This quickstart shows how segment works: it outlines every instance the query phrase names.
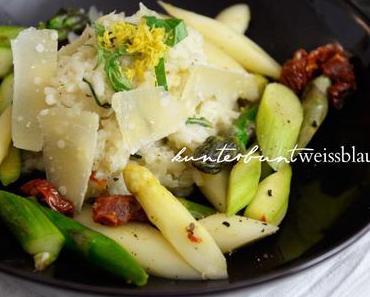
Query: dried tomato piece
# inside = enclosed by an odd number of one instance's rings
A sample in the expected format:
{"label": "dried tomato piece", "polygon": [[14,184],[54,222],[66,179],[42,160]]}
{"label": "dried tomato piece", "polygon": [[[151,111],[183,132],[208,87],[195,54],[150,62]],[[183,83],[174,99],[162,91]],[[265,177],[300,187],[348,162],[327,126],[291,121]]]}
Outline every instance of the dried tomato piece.
{"label": "dried tomato piece", "polygon": [[338,53],[345,55],[345,53],[342,47],[337,43],[333,43],[331,44],[327,44],[323,46],[317,48],[311,51],[308,56],[309,64],[315,64],[317,65],[317,69],[320,69],[323,64],[327,62],[330,58]]}
{"label": "dried tomato piece", "polygon": [[322,46],[308,53],[304,49],[297,50],[292,59],[287,61],[283,66],[280,81],[292,89],[297,95],[301,95],[307,84],[316,76],[323,74],[329,77],[332,82],[332,87],[330,88],[328,93],[330,102],[335,108],[339,109],[343,106],[344,100],[350,93],[356,89],[356,81],[353,67],[349,60],[348,56],[340,45],[335,43]]}
{"label": "dried tomato piece", "polygon": [[345,56],[340,54],[336,54],[322,65],[322,73],[329,77],[334,81],[337,82],[346,82],[350,86],[356,87],[356,82],[353,67]]}
{"label": "dried tomato piece", "polygon": [[97,223],[104,224],[102,225],[116,226],[124,224],[130,221],[135,221],[144,222],[149,221],[143,209],[134,196],[126,195],[114,195],[112,196],[106,196],[98,197],[95,202],[93,206],[93,220]]}
{"label": "dried tomato piece", "polygon": [[284,84],[290,87],[295,93],[300,94],[311,79],[312,79],[315,69],[313,64],[308,65],[308,54],[305,50],[301,49],[296,51],[292,59],[287,61],[283,66],[280,81]]}
{"label": "dried tomato piece", "polygon": [[36,179],[28,182],[21,187],[22,192],[27,195],[34,196],[40,199],[40,201],[48,205],[51,209],[69,216],[73,216],[74,211],[74,207],[73,203],[61,195],[51,183],[44,179]]}
{"label": "dried tomato piece", "polygon": [[337,82],[330,87],[328,91],[329,97],[331,101],[331,103],[336,109],[340,109],[342,108],[344,103],[343,98],[347,97],[350,92],[351,88],[351,87],[348,83],[344,82]]}

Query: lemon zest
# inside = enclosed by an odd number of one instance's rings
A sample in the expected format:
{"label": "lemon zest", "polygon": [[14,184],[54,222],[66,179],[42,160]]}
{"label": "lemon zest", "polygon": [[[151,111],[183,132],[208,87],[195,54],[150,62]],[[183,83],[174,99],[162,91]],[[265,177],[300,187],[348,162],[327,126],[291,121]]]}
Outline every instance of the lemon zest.
{"label": "lemon zest", "polygon": [[98,40],[102,47],[109,50],[124,47],[128,54],[132,55],[133,58],[131,63],[125,68],[123,72],[129,80],[138,79],[139,81],[143,80],[145,71],[154,69],[153,68],[158,64],[160,59],[166,54],[168,47],[165,43],[166,37],[166,32],[164,28],[150,28],[146,23],[145,19],[143,19],[138,26],[125,22],[117,22],[111,25],[109,29],[104,31],[103,36],[98,36]]}

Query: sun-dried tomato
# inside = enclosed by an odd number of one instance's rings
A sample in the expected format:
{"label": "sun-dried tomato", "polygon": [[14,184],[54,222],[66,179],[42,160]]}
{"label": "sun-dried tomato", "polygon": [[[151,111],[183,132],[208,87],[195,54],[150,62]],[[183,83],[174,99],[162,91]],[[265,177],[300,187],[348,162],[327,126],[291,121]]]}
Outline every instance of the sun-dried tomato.
{"label": "sun-dried tomato", "polygon": [[353,70],[353,66],[351,65],[346,57],[340,54],[335,54],[334,56],[329,59],[326,63],[322,65],[322,73],[329,77],[335,82],[345,82],[350,85],[352,86],[356,86],[356,82],[355,77]]}
{"label": "sun-dried tomato", "polygon": [[44,179],[36,179],[28,182],[21,187],[21,191],[25,194],[30,196],[34,196],[40,199],[40,201],[48,205],[51,209],[69,216],[73,216],[74,211],[74,207],[73,203],[60,194],[56,189],[51,183]]}
{"label": "sun-dried tomato", "polygon": [[334,84],[328,89],[329,98],[331,98],[331,103],[336,109],[340,109],[342,108],[344,103],[343,98],[345,98],[349,95],[351,88],[351,87],[348,83],[344,82],[338,82]]}
{"label": "sun-dried tomato", "polygon": [[348,95],[356,89],[356,80],[352,64],[350,62],[347,54],[339,44],[327,44],[316,49],[308,53],[303,49],[300,49],[295,52],[292,59],[287,61],[283,66],[280,81],[292,89],[296,94],[301,95],[307,84],[315,77],[321,74],[328,76],[332,80],[332,85],[328,93],[331,105],[338,109],[339,109],[343,106],[344,100]]}
{"label": "sun-dried tomato", "polygon": [[305,50],[301,49],[296,51],[292,59],[285,63],[282,69],[281,79],[280,79],[282,83],[290,87],[295,93],[300,94],[304,88],[312,78],[315,69],[312,68],[312,65],[308,65],[308,54]]}
{"label": "sun-dried tomato", "polygon": [[149,221],[143,209],[134,196],[126,195],[114,195],[112,196],[106,196],[98,197],[95,202],[93,206],[93,220],[97,223],[104,224],[102,225],[116,226],[124,224],[130,221],[135,221],[144,222]]}

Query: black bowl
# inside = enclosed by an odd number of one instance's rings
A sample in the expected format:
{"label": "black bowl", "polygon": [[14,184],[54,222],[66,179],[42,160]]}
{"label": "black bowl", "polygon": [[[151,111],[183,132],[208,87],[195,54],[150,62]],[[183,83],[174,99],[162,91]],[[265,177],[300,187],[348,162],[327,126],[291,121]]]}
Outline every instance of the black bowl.
{"label": "black bowl", "polygon": [[[230,279],[221,281],[173,281],[151,277],[148,286],[139,289],[125,285],[120,281],[96,271],[82,261],[66,253],[62,255],[56,264],[43,273],[33,273],[31,259],[22,252],[19,246],[7,232],[0,225],[0,271],[54,288],[61,288],[107,295],[160,296],[202,294],[240,288],[259,283],[300,271],[323,260],[344,248],[360,237],[367,231],[370,220],[370,163],[311,163],[294,163],[294,175],[288,214],[277,234],[253,245],[242,249],[228,256]],[[258,43],[280,62],[284,61],[298,48],[311,49],[328,42],[339,41],[352,55],[358,81],[358,90],[347,102],[346,106],[340,111],[331,110],[327,119],[309,146],[319,151],[336,152],[343,146],[349,152],[354,145],[357,152],[370,153],[370,75],[369,20],[355,7],[347,2],[331,0],[248,0],[252,13],[252,22],[247,34]],[[125,10],[128,14],[134,12],[138,6],[138,1],[134,0],[119,1],[111,0],[98,1],[68,0],[14,0],[10,1],[0,0],[0,22],[27,25],[37,24],[41,20],[45,20],[61,7],[88,7],[92,5],[105,12]],[[237,1],[188,0],[188,2],[178,0],[170,2],[212,17],[223,8]],[[143,0],[150,8],[160,9],[154,1]]]}

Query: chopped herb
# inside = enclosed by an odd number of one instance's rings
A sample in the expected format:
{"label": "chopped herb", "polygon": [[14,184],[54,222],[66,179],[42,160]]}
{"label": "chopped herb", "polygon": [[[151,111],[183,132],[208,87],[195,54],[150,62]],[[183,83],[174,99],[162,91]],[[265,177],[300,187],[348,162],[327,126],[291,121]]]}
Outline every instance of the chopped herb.
{"label": "chopped herb", "polygon": [[111,109],[111,105],[108,103],[101,103],[93,87],[91,82],[84,78],[83,77],[83,81],[88,85],[90,90],[97,105],[103,108],[109,109],[110,107]]}
{"label": "chopped herb", "polygon": [[94,23],[95,33],[96,31],[97,36],[103,36],[104,32],[105,32],[105,28],[102,24],[96,23]]}
{"label": "chopped herb", "polygon": [[145,17],[147,25],[152,28],[164,28],[167,34],[167,37],[165,42],[168,46],[172,47],[174,46],[185,38],[186,38],[188,34],[187,31],[186,26],[183,20],[178,19],[174,18],[164,19],[160,19],[153,16],[147,16]]}
{"label": "chopped herb", "polygon": [[265,229],[263,229],[262,228],[261,233],[264,233],[265,231]]}
{"label": "chopped herb", "polygon": [[165,68],[164,58],[162,57],[159,61],[158,65],[155,67],[155,71],[157,84],[159,86],[165,87],[163,88],[167,91],[168,91],[168,87],[166,75]]}
{"label": "chopped herb", "polygon": [[181,41],[186,38],[188,34],[187,31],[185,23],[181,20],[177,19],[170,19],[166,20],[169,25],[169,26],[173,28],[169,33],[169,35],[165,43],[169,46],[174,46]]}
{"label": "chopped herb", "polygon": [[[94,70],[98,68],[98,67],[104,60],[104,58],[106,50],[101,46],[99,42],[98,41],[97,50],[97,63],[94,69]],[[102,37],[104,33],[105,29],[104,26],[98,23],[95,23],[94,26],[97,38],[98,37]]]}
{"label": "chopped herb", "polygon": [[99,46],[98,45],[97,54],[97,62],[93,70],[95,70],[104,62],[105,52],[104,48],[103,48]]}
{"label": "chopped herb", "polygon": [[[107,47],[104,42],[104,38],[105,29],[103,25],[96,23],[94,25],[96,34],[98,38],[98,44],[97,63],[96,68],[102,63],[104,63],[104,69],[114,91],[116,92],[128,90],[132,89],[132,85],[130,79],[122,72],[120,60],[121,57],[128,55],[127,51],[131,52],[131,56],[146,60],[144,58],[137,53],[130,50],[131,42],[130,40],[123,44],[118,44],[118,45],[111,40],[108,42],[110,46]],[[164,38],[161,42],[161,46],[158,47],[164,50],[167,48],[163,43],[163,42],[168,46],[173,46],[185,38],[187,35],[186,27],[183,21],[178,19],[161,19],[151,16],[145,17],[146,25],[152,29],[151,31],[161,31]],[[156,58],[161,57],[154,69],[156,77],[157,85],[163,87],[168,91],[168,87],[165,68],[165,63],[162,52],[160,55]],[[164,31],[156,29],[157,28],[164,28]],[[113,50],[111,46],[112,41],[113,43]],[[135,26],[135,28],[141,28],[139,25],[139,27]],[[154,59],[151,55],[149,58]],[[163,34],[165,30],[165,36]]]}
{"label": "chopped herb", "polygon": [[213,127],[212,126],[212,123],[210,121],[203,117],[189,117],[186,122],[187,125],[190,125],[194,124],[209,128]]}
{"label": "chopped herb", "polygon": [[257,106],[252,106],[243,111],[239,117],[233,124],[233,128],[235,137],[240,147],[245,148],[243,149],[247,148],[247,146],[251,141],[254,135],[255,131],[255,122],[257,111]]}
{"label": "chopped herb", "polygon": [[[125,76],[122,72],[120,62],[120,58],[127,54],[125,48],[119,48],[115,50],[108,50],[103,47],[98,43],[97,56],[97,63],[95,69],[104,62],[104,69],[110,83],[114,91],[117,92],[132,89],[132,84]],[[94,24],[96,35],[100,38],[104,33],[105,29],[103,25],[96,23]]]}
{"label": "chopped herb", "polygon": [[230,223],[226,221],[225,221],[221,223],[223,224],[223,225],[227,227],[230,227]]}
{"label": "chopped herb", "polygon": [[114,51],[112,53],[107,51],[103,54],[103,58],[105,62],[105,66],[104,69],[114,91],[116,92],[133,89],[131,83],[125,76],[121,71],[120,58],[126,54],[125,50],[121,48]]}

